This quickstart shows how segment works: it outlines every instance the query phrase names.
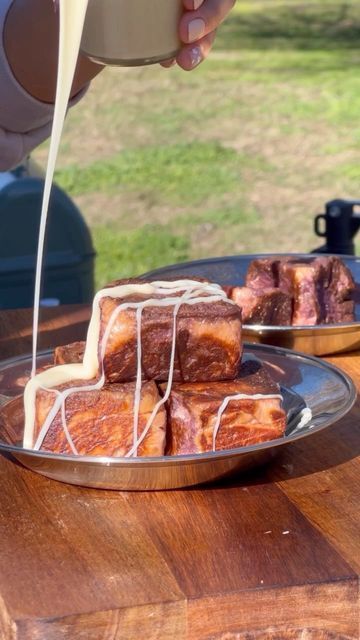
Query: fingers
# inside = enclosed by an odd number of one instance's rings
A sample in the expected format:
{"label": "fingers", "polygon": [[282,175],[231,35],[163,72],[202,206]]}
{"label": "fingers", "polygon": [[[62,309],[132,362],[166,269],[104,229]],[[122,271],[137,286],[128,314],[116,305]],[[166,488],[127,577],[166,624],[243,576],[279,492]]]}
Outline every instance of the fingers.
{"label": "fingers", "polygon": [[198,9],[204,2],[206,0],[183,0],[183,4],[185,9],[189,11],[193,11]]}
{"label": "fingers", "polygon": [[[185,12],[181,20],[180,27],[180,37],[183,43],[192,43],[203,38],[214,31],[222,22],[235,4],[235,0],[183,0],[186,8],[189,8],[189,11]],[[196,6],[199,7],[194,10],[191,8]]]}
{"label": "fingers", "polygon": [[175,65],[176,63],[176,59],[174,58],[172,59],[171,59],[163,61],[160,63],[162,67],[167,68],[169,68]]}
{"label": "fingers", "polygon": [[167,68],[172,66],[176,63],[185,70],[191,70],[198,66],[208,55],[212,47],[215,37],[217,28],[222,22],[235,4],[235,0],[183,0],[185,11],[180,23],[179,31],[181,40],[183,45],[175,60],[169,60],[162,63],[163,67]]}
{"label": "fingers", "polygon": [[216,31],[213,31],[203,38],[202,38],[195,43],[189,44],[185,44],[181,49],[176,60],[177,64],[184,70],[189,71],[198,66],[208,55],[215,39]]}

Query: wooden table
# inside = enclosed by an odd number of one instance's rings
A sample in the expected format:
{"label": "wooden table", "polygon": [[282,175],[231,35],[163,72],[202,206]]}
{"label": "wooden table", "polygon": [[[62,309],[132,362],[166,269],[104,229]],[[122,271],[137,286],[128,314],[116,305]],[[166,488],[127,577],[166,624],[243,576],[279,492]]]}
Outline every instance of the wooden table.
{"label": "wooden table", "polygon": [[[0,457],[1,498],[0,507],[0,640],[142,640],[155,639],[182,640],[359,640],[360,499],[360,411],[358,402],[350,414],[334,427],[290,446],[270,467],[244,478],[206,488],[153,493],[124,493],[77,488],[46,479],[27,470],[4,457]],[[88,308],[47,310],[42,327],[42,348],[82,337],[85,332]],[[27,310],[0,313],[0,358],[30,350],[31,314]],[[360,385],[360,358],[358,353],[330,358]]]}

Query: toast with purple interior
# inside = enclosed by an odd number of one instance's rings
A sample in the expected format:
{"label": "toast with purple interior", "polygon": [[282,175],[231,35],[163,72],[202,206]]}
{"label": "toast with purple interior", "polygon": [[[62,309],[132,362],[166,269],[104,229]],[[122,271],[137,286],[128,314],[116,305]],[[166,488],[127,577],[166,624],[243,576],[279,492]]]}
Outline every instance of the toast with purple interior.
{"label": "toast with purple interior", "polygon": [[[242,365],[239,376],[236,380],[224,382],[174,383],[166,405],[168,416],[168,433],[166,453],[170,455],[200,453],[237,448],[278,438],[284,436],[286,425],[286,415],[281,406],[282,399],[279,387],[270,377],[262,364],[255,360],[249,360]],[[166,385],[161,385],[162,392]]]}
{"label": "toast with purple interior", "polygon": [[[54,453],[96,456],[126,456],[130,451],[139,456],[160,456],[164,454],[166,431],[166,415],[163,405],[159,406],[158,410],[141,442],[137,445],[137,439],[141,437],[148,424],[155,407],[161,400],[155,382],[144,382],[140,392],[137,419],[134,410],[135,384],[106,384],[101,389],[89,388],[95,381],[86,382],[82,380],[72,382],[73,391],[66,397],[60,398],[59,393],[69,390],[68,385],[61,385],[52,389],[38,388],[35,395],[35,416],[33,432],[26,434],[29,448],[37,448]],[[47,426],[47,420],[58,401],[58,409]]]}
{"label": "toast with purple interior", "polygon": [[[292,298],[292,311],[291,326],[311,326],[321,324],[352,322],[355,318],[355,305],[354,301],[355,285],[351,272],[341,259],[336,256],[328,256],[297,258],[289,256],[282,257],[271,257],[256,259],[250,263],[246,277],[246,286],[255,292],[261,302],[261,291],[265,302],[269,304],[265,293],[272,287]],[[267,324],[282,324],[276,321],[272,321]]]}
{"label": "toast with purple interior", "polygon": [[246,286],[242,287],[233,287],[231,293],[231,298],[241,309],[243,324],[252,324],[285,326],[291,324],[292,312],[292,299],[290,295],[277,288],[269,287],[261,289],[257,289]]}
{"label": "toast with purple interior", "polygon": [[[106,289],[107,294],[99,299],[99,312],[98,359],[101,363],[101,345],[105,338],[103,364],[106,381],[111,383],[136,380],[138,364],[138,339],[140,335],[142,379],[168,380],[175,338],[173,377],[174,381],[211,381],[231,379],[236,377],[241,357],[241,313],[238,307],[228,299],[220,287],[214,289],[204,283],[194,283],[195,299],[186,300],[186,289],[179,289],[177,298],[172,291],[159,293],[159,288],[151,293],[139,291],[125,297],[118,295],[110,296],[111,288]],[[85,343],[75,343],[55,349],[55,364],[82,363],[85,350]],[[200,287],[197,295],[196,286]],[[179,304],[182,295],[184,300]],[[176,317],[174,310],[177,304]]]}

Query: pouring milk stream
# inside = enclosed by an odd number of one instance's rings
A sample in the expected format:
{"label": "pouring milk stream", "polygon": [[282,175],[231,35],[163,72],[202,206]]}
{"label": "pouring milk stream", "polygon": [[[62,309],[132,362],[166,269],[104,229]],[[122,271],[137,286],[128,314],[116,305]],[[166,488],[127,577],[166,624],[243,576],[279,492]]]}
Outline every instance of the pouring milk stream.
{"label": "pouring milk stream", "polygon": [[179,45],[178,26],[182,10],[182,0],[59,0],[60,18],[59,53],[55,107],[42,206],[35,283],[32,364],[32,375],[35,375],[41,278],[43,261],[44,241],[51,188],[59,147],[81,42],[84,53],[100,62],[121,65],[149,64],[175,55]]}
{"label": "pouring milk stream", "polygon": [[32,364],[32,377],[36,372],[36,363],[38,332],[40,295],[45,233],[51,190],[60,141],[69,100],[78,57],[86,12],[89,0],[60,0],[60,18],[59,57],[54,114],[42,205],[39,234],[36,270],[34,302]]}

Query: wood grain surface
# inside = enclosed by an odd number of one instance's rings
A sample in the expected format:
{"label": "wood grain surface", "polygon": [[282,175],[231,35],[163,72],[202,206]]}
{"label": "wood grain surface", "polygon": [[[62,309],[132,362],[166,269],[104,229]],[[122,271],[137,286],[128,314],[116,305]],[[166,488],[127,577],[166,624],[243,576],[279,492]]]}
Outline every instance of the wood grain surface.
{"label": "wood grain surface", "polygon": [[[40,312],[40,327],[39,349],[43,350],[72,341],[85,339],[90,313],[90,307],[82,305],[69,305],[60,307],[42,308]],[[25,309],[0,311],[0,360],[23,354],[30,354],[32,350],[32,312]]]}
{"label": "wood grain surface", "polygon": [[[271,465],[245,477],[204,488],[148,493],[113,492],[79,488],[62,484],[30,472],[4,455],[0,457],[1,498],[0,503],[0,640],[300,640],[359,640],[360,498],[360,402],[334,427],[287,447]],[[48,309],[42,323],[43,348],[84,337],[89,308]],[[0,359],[28,351],[31,340],[31,315],[29,311],[0,312]],[[331,358],[332,362],[349,373],[360,387],[360,356],[356,353]]]}

